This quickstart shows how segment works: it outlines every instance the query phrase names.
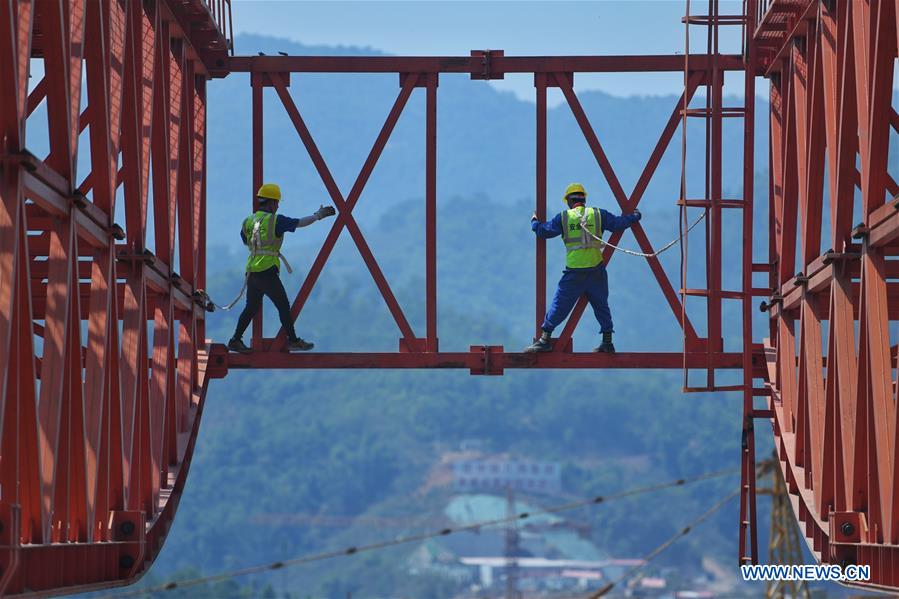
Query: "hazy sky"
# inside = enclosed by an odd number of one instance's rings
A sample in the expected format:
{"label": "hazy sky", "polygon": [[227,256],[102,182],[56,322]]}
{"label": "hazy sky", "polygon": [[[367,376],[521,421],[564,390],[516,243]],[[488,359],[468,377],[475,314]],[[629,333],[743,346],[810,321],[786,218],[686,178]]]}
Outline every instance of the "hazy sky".
{"label": "hazy sky", "polygon": [[[686,0],[547,1],[494,0],[490,1],[461,0],[385,1],[379,0],[329,1],[279,0],[232,0],[235,33],[262,33],[310,44],[347,45],[375,48],[391,54],[414,55],[468,55],[471,49],[503,49],[507,55],[683,54],[686,29],[679,19],[685,14]],[[577,89],[599,89],[617,96],[679,94],[683,88],[683,74],[608,74],[576,77]],[[507,89],[526,99],[533,99],[533,76],[517,75],[495,83],[499,89]],[[740,51],[740,28],[733,26],[721,27],[721,51],[736,53]],[[693,25],[690,31],[694,51],[704,51],[707,28]],[[737,14],[741,9],[742,1],[721,0],[719,14]],[[736,75],[731,82],[726,81],[726,92],[742,95],[742,83]],[[690,14],[705,14],[708,10],[707,1],[692,0]],[[255,48],[242,48],[238,43],[237,54],[255,54]]]}

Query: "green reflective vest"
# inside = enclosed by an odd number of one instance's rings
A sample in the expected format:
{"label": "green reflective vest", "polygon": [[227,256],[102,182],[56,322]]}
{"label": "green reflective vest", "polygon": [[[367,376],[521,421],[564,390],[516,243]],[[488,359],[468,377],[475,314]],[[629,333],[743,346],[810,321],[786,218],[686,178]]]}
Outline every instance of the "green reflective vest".
{"label": "green reflective vest", "polygon": [[561,212],[562,228],[562,236],[566,249],[566,267],[571,268],[589,268],[594,267],[603,262],[602,249],[603,243],[591,235],[602,238],[602,228],[601,215],[598,208],[587,208],[582,206]]}
{"label": "green reflective vest", "polygon": [[249,272],[260,272],[268,269],[273,266],[280,267],[279,251],[283,241],[283,237],[276,237],[276,214],[264,211],[258,211],[245,219],[242,225],[250,254],[248,258],[246,269]]}

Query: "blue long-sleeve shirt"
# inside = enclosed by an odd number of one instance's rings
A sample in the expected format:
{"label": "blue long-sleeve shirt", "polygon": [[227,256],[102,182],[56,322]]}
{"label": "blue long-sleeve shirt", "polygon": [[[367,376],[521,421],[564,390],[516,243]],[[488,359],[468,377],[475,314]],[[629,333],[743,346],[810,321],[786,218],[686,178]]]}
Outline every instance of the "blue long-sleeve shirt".
{"label": "blue long-sleeve shirt", "polygon": [[[639,217],[635,214],[623,215],[617,216],[605,210],[600,209],[602,230],[612,232],[622,231],[630,227],[633,223],[638,221]],[[562,214],[560,211],[551,221],[541,222],[534,220],[531,221],[531,227],[538,237],[549,239],[561,235],[562,231]]]}
{"label": "blue long-sleeve shirt", "polygon": [[[276,217],[275,236],[282,237],[285,232],[295,232],[296,228],[307,226],[318,219],[313,215],[300,218],[293,218],[278,214]],[[242,226],[239,233],[243,244],[246,245],[247,239]]]}

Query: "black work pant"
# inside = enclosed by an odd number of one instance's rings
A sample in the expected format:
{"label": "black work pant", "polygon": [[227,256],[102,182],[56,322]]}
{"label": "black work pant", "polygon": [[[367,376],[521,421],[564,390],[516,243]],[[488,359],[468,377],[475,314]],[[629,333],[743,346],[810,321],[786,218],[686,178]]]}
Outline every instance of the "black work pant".
{"label": "black work pant", "polygon": [[261,307],[263,296],[267,296],[274,304],[278,311],[281,324],[289,340],[297,339],[290,310],[290,306],[285,289],[281,281],[276,266],[260,272],[250,272],[247,278],[247,295],[245,307],[239,317],[234,337],[240,340],[253,318]]}

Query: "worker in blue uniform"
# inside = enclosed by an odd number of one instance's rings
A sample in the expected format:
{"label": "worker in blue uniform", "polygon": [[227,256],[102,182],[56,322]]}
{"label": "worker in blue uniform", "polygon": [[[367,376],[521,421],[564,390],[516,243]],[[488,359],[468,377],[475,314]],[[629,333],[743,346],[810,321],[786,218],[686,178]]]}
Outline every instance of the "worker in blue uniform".
{"label": "worker in blue uniform", "polygon": [[280,251],[284,234],[309,225],[321,219],[335,215],[336,211],[332,206],[322,206],[312,215],[299,218],[292,218],[277,213],[281,198],[280,186],[272,183],[266,183],[260,187],[257,193],[258,210],[244,220],[240,232],[241,239],[249,251],[246,269],[246,305],[239,317],[235,331],[227,346],[229,350],[241,353],[248,353],[253,351],[241,341],[243,334],[262,305],[263,296],[268,296],[277,308],[282,327],[286,333],[288,350],[311,350],[314,344],[297,337],[286,292],[279,276],[279,271],[282,260],[290,273],[290,266]]}
{"label": "worker in blue uniform", "polygon": [[541,326],[542,334],[533,344],[523,350],[528,353],[552,351],[551,335],[554,329],[565,320],[581,295],[586,294],[601,328],[602,341],[594,352],[614,353],[615,349],[612,341],[613,323],[608,301],[608,278],[602,254],[603,243],[601,239],[603,231],[615,232],[625,230],[642,217],[637,209],[632,214],[616,216],[604,210],[586,206],[586,191],[581,183],[572,183],[566,188],[563,200],[569,209],[557,214],[550,222],[540,222],[535,213],[531,219],[531,228],[539,237],[547,239],[561,235],[566,248],[566,265],[549,309]]}

